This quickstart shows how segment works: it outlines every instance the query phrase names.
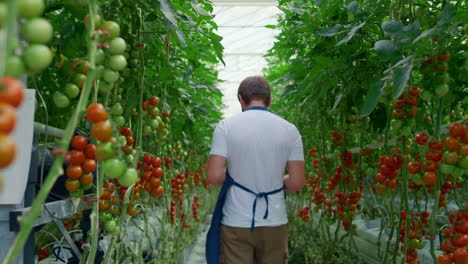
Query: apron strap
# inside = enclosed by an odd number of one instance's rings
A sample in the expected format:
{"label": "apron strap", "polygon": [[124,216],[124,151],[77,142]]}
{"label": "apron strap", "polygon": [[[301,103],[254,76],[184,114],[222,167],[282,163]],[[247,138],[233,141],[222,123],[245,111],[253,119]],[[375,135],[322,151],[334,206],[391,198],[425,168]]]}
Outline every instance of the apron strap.
{"label": "apron strap", "polygon": [[268,216],[269,203],[268,196],[269,195],[275,194],[284,190],[284,185],[280,188],[272,191],[270,192],[264,192],[256,193],[248,188],[232,180],[232,184],[237,187],[241,189],[254,195],[255,195],[255,197],[252,208],[252,214],[253,212],[251,227],[251,231],[253,231],[255,227],[255,220],[256,210],[257,200],[260,198],[264,198],[266,203],[266,207],[263,219],[266,219]]}

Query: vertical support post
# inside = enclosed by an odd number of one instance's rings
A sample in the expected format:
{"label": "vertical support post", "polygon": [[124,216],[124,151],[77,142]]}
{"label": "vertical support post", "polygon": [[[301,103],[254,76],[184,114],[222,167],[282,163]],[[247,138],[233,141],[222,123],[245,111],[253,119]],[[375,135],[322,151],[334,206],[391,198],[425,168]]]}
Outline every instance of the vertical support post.
{"label": "vertical support post", "polygon": [[[36,195],[36,185],[38,181],[37,173],[38,169],[38,163],[37,156],[38,154],[36,150],[38,141],[37,138],[37,134],[34,134],[33,139],[33,145],[29,173],[28,177],[28,181],[25,192],[24,203],[24,207],[30,207]],[[35,243],[34,245],[35,238],[35,233],[31,232],[25,245],[23,253],[24,253],[24,263],[34,263],[35,249]]]}

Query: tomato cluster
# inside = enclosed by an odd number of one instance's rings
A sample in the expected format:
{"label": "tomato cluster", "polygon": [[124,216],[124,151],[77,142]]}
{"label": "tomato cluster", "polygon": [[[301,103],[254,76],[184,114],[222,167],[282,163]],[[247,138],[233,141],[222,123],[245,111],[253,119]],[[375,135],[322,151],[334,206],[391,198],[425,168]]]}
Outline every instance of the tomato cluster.
{"label": "tomato cluster", "polygon": [[334,174],[330,180],[327,187],[327,192],[331,192],[335,189],[339,182],[342,177],[342,170],[343,172],[342,166],[337,166],[335,174]]}
{"label": "tomato cluster", "polygon": [[199,222],[200,220],[198,214],[198,208],[199,208],[203,205],[199,202],[199,198],[198,196],[194,196],[193,198],[192,207],[192,214],[195,221]]}
{"label": "tomato cluster", "polygon": [[362,194],[358,191],[354,191],[349,193],[337,192],[334,196],[336,203],[336,208],[333,212],[339,217],[342,222],[343,228],[347,231],[355,228],[351,224],[354,217],[358,208],[358,204],[361,198]]}
{"label": "tomato cluster", "polygon": [[398,131],[399,134],[403,136],[407,136],[411,133],[411,129],[409,125],[410,119],[415,117],[419,111],[417,106],[420,93],[420,87],[410,86],[407,91],[407,93],[402,93],[400,97],[397,100],[393,102],[393,107],[392,116],[391,127],[394,132]]}
{"label": "tomato cluster", "polygon": [[[10,54],[7,54],[6,65],[6,75],[18,77],[26,72],[34,74],[44,70],[48,67],[52,60],[52,53],[47,44],[53,39],[53,28],[48,20],[40,17],[43,13],[44,9],[44,4],[43,0],[30,0],[28,1],[19,1],[17,5],[18,14],[22,19],[25,19],[25,23],[18,23],[21,27],[21,37],[29,44],[22,46],[22,53],[17,53],[18,49],[21,45],[15,44],[15,49],[12,50]],[[2,26],[2,22],[0,22],[0,27]],[[18,43],[15,39],[14,43]]]}
{"label": "tomato cluster", "polygon": [[[420,213],[416,213],[410,212],[409,217],[405,210],[400,211],[400,216],[403,221],[400,226],[400,234],[399,239],[402,244],[405,242],[405,235],[406,237],[405,227],[408,221],[408,245],[406,253],[406,263],[419,264],[418,254],[417,250],[422,249],[425,245],[420,241],[426,234],[426,230],[428,225],[429,219],[429,213],[425,211]],[[402,245],[401,249],[403,252],[404,248]]]}
{"label": "tomato cluster", "polygon": [[447,51],[439,51],[429,57],[425,62],[421,64],[420,70],[423,76],[421,83],[423,90],[421,94],[422,99],[426,101],[430,100],[434,97],[441,97],[445,95],[449,92],[449,88],[448,83],[450,81],[450,77],[448,73],[448,63],[451,59],[451,54]]}
{"label": "tomato cluster", "polygon": [[299,209],[298,213],[298,217],[302,219],[304,222],[308,222],[310,217],[310,206],[307,206],[301,209]]}
{"label": "tomato cluster", "polygon": [[125,137],[125,142],[121,149],[125,154],[129,155],[133,153],[133,149],[136,145],[136,142],[133,137],[132,138],[133,132],[127,127],[120,127],[119,130],[120,135]]}
{"label": "tomato cluster", "polygon": [[444,230],[444,236],[448,239],[441,244],[441,248],[445,253],[438,257],[439,264],[464,264],[468,263],[468,253],[467,249],[468,245],[468,211],[467,213],[468,205],[463,210],[457,211],[452,212],[449,218],[450,226]]}
{"label": "tomato cluster", "polygon": [[343,141],[344,137],[343,133],[340,132],[336,130],[333,130],[332,132],[332,136],[331,141],[333,144],[338,146],[343,144]]}
{"label": "tomato cluster", "polygon": [[148,100],[143,102],[142,107],[144,114],[144,119],[148,122],[143,128],[143,136],[150,136],[153,132],[155,135],[159,133],[160,135],[164,136],[168,135],[169,132],[162,118],[166,116],[161,112],[158,106],[160,102],[160,98],[156,96],[152,96]]}
{"label": "tomato cluster", "polygon": [[83,136],[77,135],[72,138],[71,145],[72,150],[67,153],[64,160],[69,163],[66,168],[66,173],[67,179],[65,182],[65,188],[70,192],[72,196],[81,196],[84,190],[91,188],[93,183],[94,177],[93,172],[97,169],[96,156],[96,146],[93,144],[89,144],[87,139]]}
{"label": "tomato cluster", "polygon": [[397,175],[398,177],[398,170],[402,167],[403,161],[402,157],[399,155],[390,156],[382,155],[380,158],[377,166],[380,172],[375,175],[374,179],[377,183],[375,188],[377,194],[383,194],[387,188],[391,190],[395,188],[398,184]]}
{"label": "tomato cluster", "polygon": [[457,182],[461,182],[464,179],[460,176],[463,175],[463,170],[468,169],[468,130],[460,123],[453,123],[450,128],[450,135],[445,138],[443,143],[445,150],[443,155],[443,159],[444,163],[440,166],[443,173],[450,174],[456,178],[457,178]]}
{"label": "tomato cluster", "polygon": [[[17,116],[16,111],[23,101],[25,87],[21,81],[12,77],[6,76],[0,79],[0,169],[3,169],[11,165],[15,158],[16,154],[16,143],[10,134],[13,132],[16,126]],[[0,182],[0,191],[2,186]]]}
{"label": "tomato cluster", "polygon": [[184,186],[185,186],[187,182],[186,178],[184,174],[179,173],[175,177],[171,179],[171,194],[174,200],[181,201],[182,199],[182,195],[184,194],[185,190]]}
{"label": "tomato cluster", "polygon": [[138,169],[143,168],[143,173],[140,172],[141,184],[144,190],[146,190],[152,198],[156,198],[161,196],[164,192],[164,188],[161,184],[161,179],[164,174],[162,167],[161,169],[162,162],[159,157],[153,157],[147,153],[143,158],[144,166],[140,161],[138,164]]}

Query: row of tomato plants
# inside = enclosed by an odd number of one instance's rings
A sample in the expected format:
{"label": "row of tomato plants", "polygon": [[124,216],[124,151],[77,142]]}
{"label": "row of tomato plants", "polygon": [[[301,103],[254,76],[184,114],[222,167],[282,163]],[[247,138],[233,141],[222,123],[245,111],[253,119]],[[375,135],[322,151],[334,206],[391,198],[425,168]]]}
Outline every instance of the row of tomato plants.
{"label": "row of tomato plants", "polygon": [[[437,1],[418,3],[411,1],[320,1],[280,0],[280,8],[284,13],[279,20],[277,41],[267,56],[270,63],[266,71],[279,99],[273,109],[298,126],[309,154],[306,164],[307,188],[299,194],[300,200],[297,217],[313,223],[308,227],[314,230],[317,225],[321,240],[336,246],[359,250],[354,240],[357,226],[353,223],[356,219],[365,220],[381,219],[376,243],[378,262],[386,263],[422,263],[422,252],[429,253],[433,263],[466,263],[468,259],[468,216],[466,198],[466,177],[468,168],[466,106],[466,81],[462,73],[466,68],[466,58],[462,57],[466,26],[460,21],[466,13],[459,2]],[[336,223],[336,232],[330,232],[330,223]],[[347,235],[339,235],[343,229]]]}
{"label": "row of tomato plants", "polygon": [[[74,197],[82,197],[86,193],[92,193],[92,211],[89,217],[91,226],[88,234],[82,233],[82,257],[79,263],[95,263],[102,234],[112,238],[103,260],[106,264],[113,259],[132,261],[152,260],[167,263],[176,262],[180,252],[194,236],[198,224],[211,206],[208,187],[204,182],[203,166],[205,162],[206,142],[212,131],[211,125],[220,119],[221,94],[215,86],[217,81],[214,65],[221,57],[220,37],[213,32],[216,25],[212,20],[212,4],[205,0],[193,5],[184,1],[162,1],[158,3],[110,1],[102,3],[92,0],[59,2],[38,0],[0,1],[0,27],[2,38],[0,77],[0,136],[1,142],[0,169],[10,166],[16,158],[16,145],[11,135],[17,121],[16,108],[21,105],[26,86],[36,88],[39,108],[35,120],[64,130],[64,136],[53,145],[54,162],[27,215],[20,220],[20,230],[3,263],[12,263],[21,251],[50,192],[59,177],[65,177],[64,188]],[[149,248],[138,246],[135,252],[128,243],[129,224],[136,217],[145,223],[142,232],[145,237],[153,237],[155,231],[159,233],[155,242],[149,238]],[[149,213],[161,207],[164,212],[158,219],[161,229],[148,229]],[[42,260],[49,250],[42,241],[38,257]],[[88,137],[74,134],[77,127],[86,132]],[[51,148],[48,135],[39,142]],[[27,76],[27,84],[20,80],[19,76]],[[65,221],[70,229],[77,227]],[[198,56],[204,56],[201,64]]]}

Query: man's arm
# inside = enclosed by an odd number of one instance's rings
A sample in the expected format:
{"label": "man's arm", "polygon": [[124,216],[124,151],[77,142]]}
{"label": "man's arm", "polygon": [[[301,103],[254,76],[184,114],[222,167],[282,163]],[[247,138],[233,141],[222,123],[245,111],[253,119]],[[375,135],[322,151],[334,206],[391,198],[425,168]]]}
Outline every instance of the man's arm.
{"label": "man's arm", "polygon": [[225,172],[226,158],[222,156],[218,155],[210,155],[207,172],[207,182],[210,184],[223,184],[225,180]]}
{"label": "man's arm", "polygon": [[305,184],[304,169],[304,161],[288,161],[287,164],[289,174],[285,175],[283,179],[287,189],[293,191],[299,191],[303,188]]}

